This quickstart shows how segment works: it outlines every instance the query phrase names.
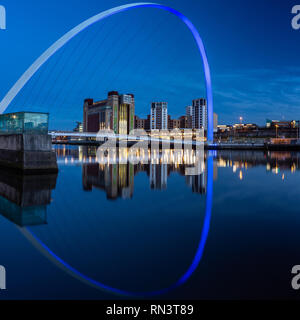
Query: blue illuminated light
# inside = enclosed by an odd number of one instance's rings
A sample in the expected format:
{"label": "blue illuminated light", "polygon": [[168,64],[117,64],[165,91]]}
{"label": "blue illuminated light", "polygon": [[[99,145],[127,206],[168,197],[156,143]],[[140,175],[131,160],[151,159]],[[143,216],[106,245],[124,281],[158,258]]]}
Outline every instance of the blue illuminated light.
{"label": "blue illuminated light", "polygon": [[[208,141],[213,141],[213,100],[211,78],[210,70],[204,45],[200,36],[196,28],[188,18],[176,10],[166,6],[153,3],[134,3],[108,10],[93,17],[85,21],[70,31],[57,41],[36,60],[33,64],[22,76],[11,89],[0,103],[0,113],[3,113],[8,106],[24,86],[46,61],[68,42],[78,34],[94,23],[120,12],[139,7],[152,7],[165,10],[179,17],[187,26],[192,33],[196,42],[201,55],[203,64],[206,84],[208,113],[208,131],[207,135]],[[32,237],[57,261],[71,272],[93,285],[116,294],[131,296],[140,296],[145,297],[163,294],[185,283],[191,276],[198,266],[202,258],[209,230],[212,206],[213,184],[213,158],[208,156],[207,163],[207,189],[205,215],[203,228],[198,248],[191,265],[184,275],[170,287],[157,291],[136,293],[118,289],[108,286],[85,275],[71,266],[58,256],[27,228]]]}
{"label": "blue illuminated light", "polygon": [[205,48],[202,40],[196,28],[188,18],[178,11],[170,7],[163,5],[152,3],[134,3],[113,8],[98,14],[86,20],[68,32],[59,39],[42,54],[25,72],[9,91],[0,103],[0,113],[4,112],[13,100],[37,71],[59,50],[67,43],[81,32],[90,26],[100,21],[118,13],[126,11],[134,8],[147,7],[151,7],[165,10],[179,17],[184,22],[191,32],[196,42],[202,58],[205,77],[207,97],[208,117],[208,122],[207,139],[209,142],[213,142],[213,97],[212,90],[211,75]]}
{"label": "blue illuminated light", "polygon": [[180,286],[186,282],[191,276],[197,268],[202,258],[210,227],[210,221],[212,208],[213,188],[213,159],[210,155],[207,160],[207,187],[206,202],[204,222],[200,240],[196,253],[192,262],[188,270],[184,273],[182,277],[169,287],[157,291],[147,292],[132,292],[111,287],[91,278],[74,268],[58,256],[49,248],[28,228],[27,229],[30,234],[39,245],[58,262],[70,271],[70,272],[98,288],[106,290],[116,294],[121,295],[141,297],[147,297],[159,295],[164,294]]}

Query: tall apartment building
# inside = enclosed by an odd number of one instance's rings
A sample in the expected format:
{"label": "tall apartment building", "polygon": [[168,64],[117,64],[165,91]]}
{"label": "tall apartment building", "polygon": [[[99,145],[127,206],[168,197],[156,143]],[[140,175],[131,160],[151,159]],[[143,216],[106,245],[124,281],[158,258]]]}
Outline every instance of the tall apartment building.
{"label": "tall apartment building", "polygon": [[202,129],[207,130],[208,120],[208,116],[206,99],[200,98],[201,99],[197,99],[193,100],[192,111],[192,128],[195,129]]}
{"label": "tall apartment building", "polygon": [[97,132],[100,130],[109,129],[113,130],[117,134],[127,134],[134,129],[135,102],[133,94],[119,95],[118,91],[110,91],[108,95],[107,99],[96,102],[93,101],[93,99],[85,99],[84,103],[83,122],[83,128],[84,132]]}
{"label": "tall apartment building", "polygon": [[218,115],[215,113],[213,113],[213,128],[214,132],[217,132],[218,131],[217,126],[218,128]]}
{"label": "tall apartment building", "polygon": [[193,106],[187,106],[186,109],[186,116],[192,116],[193,112]]}
{"label": "tall apartment building", "polygon": [[190,130],[193,126],[192,118],[193,114],[193,106],[187,106],[186,109],[186,127],[184,128],[190,128]]}
{"label": "tall apartment building", "polygon": [[168,129],[168,106],[167,102],[155,102],[151,104],[151,130],[158,129]]}

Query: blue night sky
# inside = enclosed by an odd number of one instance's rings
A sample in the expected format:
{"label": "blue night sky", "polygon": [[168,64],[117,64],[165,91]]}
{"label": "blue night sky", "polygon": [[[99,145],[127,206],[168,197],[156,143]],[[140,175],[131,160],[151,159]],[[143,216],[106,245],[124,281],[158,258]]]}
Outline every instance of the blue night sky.
{"label": "blue night sky", "polygon": [[[136,114],[145,117],[149,112],[151,101],[162,100],[169,102],[169,114],[175,117],[185,114],[185,106],[191,104],[192,99],[206,96],[201,59],[192,36],[184,24],[176,17],[164,11],[152,8],[140,8],[118,14],[90,27],[53,56],[30,81],[11,104],[8,111],[19,111],[26,110],[51,112],[51,129],[72,129],[76,120],[82,120],[82,100],[88,96],[97,100],[105,98],[107,91],[116,90],[122,93],[134,93],[136,97]],[[238,122],[239,116],[243,116],[246,122],[264,124],[266,119],[300,119],[300,32],[291,28],[291,9],[297,2],[285,0],[206,0],[160,0],[164,4],[169,5],[185,14],[198,28],[205,45],[212,73],[215,112],[219,114],[219,124]],[[83,0],[1,0],[0,4],[5,5],[7,12],[7,31],[0,31],[1,61],[0,93],[1,99],[22,74],[38,56],[60,37],[82,21],[104,10],[123,4],[130,1]]]}

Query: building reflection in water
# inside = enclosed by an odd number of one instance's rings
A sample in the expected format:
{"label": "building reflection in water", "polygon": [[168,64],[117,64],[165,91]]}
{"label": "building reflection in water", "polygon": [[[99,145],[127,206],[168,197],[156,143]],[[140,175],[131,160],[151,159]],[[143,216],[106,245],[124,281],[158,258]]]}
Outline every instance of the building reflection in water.
{"label": "building reflection in water", "polygon": [[167,189],[168,169],[167,164],[150,164],[149,167],[150,185],[151,189],[163,190]]}
{"label": "building reflection in water", "polygon": [[272,174],[280,174],[283,181],[286,179],[288,173],[292,174],[299,170],[300,158],[300,152],[280,152],[274,151],[270,152],[256,151],[218,151],[215,156],[215,162],[216,166],[220,168],[225,167],[231,167],[233,172],[239,175],[240,180],[244,179],[243,178],[243,171],[254,167],[261,166],[265,167],[266,171]]}
{"label": "building reflection in water", "polygon": [[101,165],[97,163],[91,164],[83,164],[82,172],[83,174],[83,187],[85,191],[90,191],[94,188],[97,188],[106,191],[107,197],[109,199],[116,199],[121,196],[124,199],[128,199],[132,198],[133,194],[134,182],[134,168],[132,164],[125,164]]}
{"label": "building reflection in water", "polygon": [[[190,166],[195,160],[195,153],[192,149],[186,153],[178,151],[168,150],[157,152],[148,151],[148,164],[143,164],[144,153],[138,153],[133,156],[137,157],[136,161],[127,161],[130,156],[128,149],[119,150],[117,147],[114,152],[103,157],[97,158],[97,148],[93,147],[81,147],[73,149],[63,148],[57,151],[59,156],[64,163],[74,163],[78,162],[78,165],[83,165],[83,184],[85,190],[90,190],[94,187],[99,188],[106,191],[108,199],[127,198],[133,197],[134,176],[140,172],[146,172],[149,178],[149,185],[152,190],[166,190],[169,175],[175,172],[185,177],[186,184],[196,193],[202,194],[206,193],[206,178],[205,161],[207,154],[199,162],[201,169],[200,174],[186,175],[186,168]],[[241,181],[247,179],[246,170],[255,167],[265,167],[266,171],[272,174],[280,175],[280,177],[283,182],[288,179],[288,175],[296,172],[300,167],[300,152],[284,152],[244,151],[224,150],[211,152],[214,158],[214,180],[216,181],[218,177],[218,168],[232,168],[232,172]],[[132,154],[130,160],[134,159]],[[121,157],[125,157],[125,161]]]}
{"label": "building reflection in water", "polygon": [[49,205],[51,201],[51,191],[55,188],[56,184],[57,174],[39,175],[20,175],[6,170],[0,169],[0,213],[9,220],[22,227],[25,226],[31,226],[45,224],[47,223],[47,205]]}
{"label": "building reflection in water", "polygon": [[[205,194],[206,190],[206,175],[204,161],[204,156],[198,164],[201,170],[195,171],[200,174],[190,175],[186,175],[186,167],[194,167],[193,150],[189,151],[189,154],[185,153],[174,155],[173,150],[166,150],[154,154],[148,149],[149,161],[145,161],[145,151],[138,154],[130,155],[128,148],[117,148],[109,151],[101,159],[97,155],[97,148],[91,147],[79,147],[77,154],[74,148],[73,153],[68,150],[66,155],[66,150],[60,149],[57,154],[59,159],[61,154],[61,160],[65,163],[82,165],[82,175],[83,187],[85,191],[90,191],[95,188],[105,191],[108,199],[113,200],[118,198],[129,199],[133,197],[134,189],[134,177],[141,172],[145,172],[149,179],[149,187],[153,190],[166,190],[168,178],[172,173],[176,173],[184,177],[187,185],[196,193]],[[129,156],[131,161],[127,160]],[[67,163],[65,160],[67,156]]]}

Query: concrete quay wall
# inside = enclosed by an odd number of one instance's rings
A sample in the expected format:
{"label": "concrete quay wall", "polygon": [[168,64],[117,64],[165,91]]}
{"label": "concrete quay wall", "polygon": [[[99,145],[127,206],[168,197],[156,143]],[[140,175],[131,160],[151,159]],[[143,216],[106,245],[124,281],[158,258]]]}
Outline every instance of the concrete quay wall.
{"label": "concrete quay wall", "polygon": [[0,137],[0,166],[2,166],[20,170],[26,173],[38,173],[57,172],[58,170],[55,152],[52,149],[52,143],[51,136],[47,135],[23,134],[2,134]]}

